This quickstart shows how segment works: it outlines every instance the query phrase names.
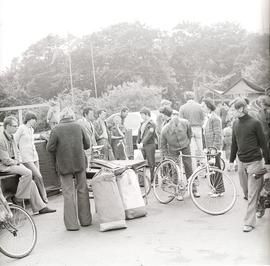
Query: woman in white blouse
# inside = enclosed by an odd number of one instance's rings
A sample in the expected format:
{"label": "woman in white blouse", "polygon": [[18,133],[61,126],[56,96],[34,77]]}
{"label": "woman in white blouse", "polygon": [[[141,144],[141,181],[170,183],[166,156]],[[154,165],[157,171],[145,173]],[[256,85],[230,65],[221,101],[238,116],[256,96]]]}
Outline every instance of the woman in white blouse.
{"label": "woman in white blouse", "polygon": [[34,131],[33,127],[36,125],[37,117],[33,112],[29,112],[25,115],[24,124],[20,125],[17,131],[14,135],[15,142],[16,142],[19,148],[22,159],[22,163],[28,168],[32,171],[33,178],[37,186],[41,197],[44,202],[48,203],[47,195],[44,183],[42,176],[40,172],[39,163],[39,159],[38,154],[35,147],[34,140]]}

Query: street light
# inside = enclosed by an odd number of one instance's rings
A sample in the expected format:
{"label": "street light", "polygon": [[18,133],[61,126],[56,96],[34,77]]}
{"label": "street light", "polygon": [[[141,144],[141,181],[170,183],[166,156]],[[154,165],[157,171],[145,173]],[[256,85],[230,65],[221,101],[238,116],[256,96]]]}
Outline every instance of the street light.
{"label": "street light", "polygon": [[96,85],[95,72],[95,68],[93,54],[93,50],[92,43],[90,40],[90,44],[91,58],[92,68],[93,78],[94,84],[95,94],[95,98],[97,98],[97,89]]}

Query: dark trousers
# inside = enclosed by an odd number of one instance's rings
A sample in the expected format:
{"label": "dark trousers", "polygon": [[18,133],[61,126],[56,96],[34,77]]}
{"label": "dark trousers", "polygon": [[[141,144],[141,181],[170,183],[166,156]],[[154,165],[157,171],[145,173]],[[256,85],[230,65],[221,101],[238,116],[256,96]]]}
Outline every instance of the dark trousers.
{"label": "dark trousers", "polygon": [[147,161],[150,169],[151,182],[152,182],[154,178],[155,162],[155,145],[154,143],[152,144],[148,144],[144,146],[143,145],[142,151],[141,149],[144,159],[148,160]]}
{"label": "dark trousers", "polygon": [[[223,178],[221,173],[210,174],[210,180],[211,184],[215,189],[217,193],[221,193],[225,192],[224,184],[223,182]],[[221,154],[217,154],[215,158],[215,166],[220,169],[221,169],[221,167],[220,158]]]}
{"label": "dark trousers", "polygon": [[[191,157],[187,157],[183,156],[182,159],[186,176],[187,179],[191,176],[193,172],[192,165],[192,161]],[[180,154],[181,151],[183,155],[191,155],[190,146],[189,146],[180,150],[174,151],[169,151],[170,156],[172,156],[174,160],[178,160],[178,158]]]}

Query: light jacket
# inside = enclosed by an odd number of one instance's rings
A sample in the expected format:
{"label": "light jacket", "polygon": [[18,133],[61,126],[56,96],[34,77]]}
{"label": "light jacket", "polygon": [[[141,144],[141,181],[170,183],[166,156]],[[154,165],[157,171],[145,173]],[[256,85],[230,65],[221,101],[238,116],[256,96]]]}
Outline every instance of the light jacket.
{"label": "light jacket", "polygon": [[[6,166],[12,165],[15,163],[14,159],[19,162],[21,162],[21,158],[19,150],[15,141],[14,138],[12,138],[10,139],[11,143],[11,147],[7,136],[4,131],[2,132],[0,132],[0,170],[3,171]],[[14,156],[14,158],[11,157],[12,153]]]}

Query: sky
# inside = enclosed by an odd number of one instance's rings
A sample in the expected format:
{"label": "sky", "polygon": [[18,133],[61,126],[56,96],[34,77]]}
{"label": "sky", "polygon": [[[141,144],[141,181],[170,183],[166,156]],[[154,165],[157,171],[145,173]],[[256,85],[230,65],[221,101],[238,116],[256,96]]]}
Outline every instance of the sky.
{"label": "sky", "polygon": [[4,69],[10,65],[12,59],[21,55],[29,46],[50,34],[57,34],[61,36],[65,36],[69,33],[79,37],[97,31],[101,30],[111,25],[123,22],[134,22],[138,21],[153,28],[170,31],[179,23],[183,21],[199,22],[204,25],[210,25],[214,23],[227,21],[239,23],[244,28],[251,32],[262,32],[262,19],[267,13],[265,9],[267,1],[269,6],[269,0],[94,0],[0,0],[0,70]]}

